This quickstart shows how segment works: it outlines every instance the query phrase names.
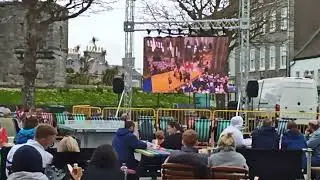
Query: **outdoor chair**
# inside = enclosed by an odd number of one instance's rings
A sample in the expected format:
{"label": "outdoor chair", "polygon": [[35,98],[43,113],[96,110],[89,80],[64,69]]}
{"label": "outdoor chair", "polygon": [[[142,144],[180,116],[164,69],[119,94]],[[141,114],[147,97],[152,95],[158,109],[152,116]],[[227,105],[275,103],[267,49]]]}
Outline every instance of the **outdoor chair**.
{"label": "outdoor chair", "polygon": [[281,135],[287,130],[288,120],[280,119],[278,122],[278,134]]}
{"label": "outdoor chair", "polygon": [[168,135],[167,132],[167,128],[168,124],[170,121],[174,121],[175,120],[174,117],[168,116],[162,116],[164,117],[160,117],[159,120],[159,128],[164,131],[164,132],[166,136]]}
{"label": "outdoor chair", "polygon": [[178,179],[197,179],[196,176],[196,169],[192,166],[175,163],[164,163],[166,164],[162,164],[162,178],[163,180]]}
{"label": "outdoor chair", "polygon": [[216,167],[211,167],[210,170],[211,174],[211,178],[216,179],[222,179],[235,180],[239,180],[248,179],[249,177],[249,172],[247,169],[238,167],[222,166],[218,166]]}
{"label": "outdoor chair", "polygon": [[216,132],[215,141],[216,143],[220,137],[221,134],[223,130],[229,126],[230,126],[231,122],[230,120],[217,120],[216,128]]}
{"label": "outdoor chair", "polygon": [[121,120],[120,117],[119,117],[110,116],[105,119],[107,120],[116,121],[120,121]]}
{"label": "outdoor chair", "polygon": [[67,122],[68,119],[68,115],[64,113],[55,113],[56,119],[57,120],[57,124],[64,124],[66,120]]}
{"label": "outdoor chair", "polygon": [[154,117],[152,116],[139,116],[138,119],[139,125],[140,139],[143,140],[152,141],[153,138],[154,140]]}
{"label": "outdoor chair", "polygon": [[73,114],[73,116],[74,120],[79,121],[87,120],[86,119],[86,115],[84,114]]}
{"label": "outdoor chair", "polygon": [[211,128],[212,121],[209,119],[197,119],[195,122],[195,130],[198,134],[198,141],[201,143],[208,143],[210,138]]}

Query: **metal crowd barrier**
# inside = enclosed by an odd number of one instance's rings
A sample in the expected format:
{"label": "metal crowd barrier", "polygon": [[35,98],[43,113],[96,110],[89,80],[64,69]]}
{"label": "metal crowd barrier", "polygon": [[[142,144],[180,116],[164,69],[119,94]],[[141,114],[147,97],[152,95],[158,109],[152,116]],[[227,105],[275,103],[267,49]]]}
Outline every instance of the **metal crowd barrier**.
{"label": "metal crowd barrier", "polygon": [[[155,109],[151,108],[130,108],[131,115],[130,113],[131,120],[138,122],[141,117],[149,117],[153,119],[155,119],[156,115],[156,113]],[[116,113],[118,109],[117,107],[106,107],[108,108],[103,108],[102,112],[104,119],[115,118],[119,119],[118,118],[121,117],[122,114],[126,112],[126,108],[119,108],[119,110],[118,117],[116,117]]]}
{"label": "metal crowd barrier", "polygon": [[195,127],[195,121],[198,119],[205,119],[212,120],[213,116],[212,115],[212,111],[203,109],[165,109],[161,108],[157,110],[157,124],[159,124],[161,129],[162,129],[161,124],[162,124],[161,121],[164,121],[168,119],[174,120],[179,122],[179,123],[187,128],[191,128],[194,129]]}
{"label": "metal crowd barrier", "polygon": [[87,116],[89,119],[92,115],[93,116],[101,115],[102,111],[101,108],[97,107],[95,107],[88,105],[75,105],[77,106],[73,106],[72,111],[73,114],[83,114]]}

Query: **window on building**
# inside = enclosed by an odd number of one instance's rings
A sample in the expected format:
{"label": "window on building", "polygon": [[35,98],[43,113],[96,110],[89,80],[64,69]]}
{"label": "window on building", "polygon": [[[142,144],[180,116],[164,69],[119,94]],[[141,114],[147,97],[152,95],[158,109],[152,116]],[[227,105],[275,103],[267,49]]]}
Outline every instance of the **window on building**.
{"label": "window on building", "polygon": [[260,64],[259,67],[260,65],[260,70],[265,70],[265,47],[261,47],[260,50]]}
{"label": "window on building", "polygon": [[276,56],[276,53],[275,46],[271,46],[270,48],[269,57],[270,55],[269,65],[269,69],[275,69],[275,65],[276,59],[275,60]]}
{"label": "window on building", "polygon": [[314,70],[310,71],[310,76],[313,80],[314,78],[314,71],[312,71]]}
{"label": "window on building", "polygon": [[287,30],[288,26],[288,9],[287,7],[283,7],[281,10],[281,30]]}
{"label": "window on building", "polygon": [[253,16],[251,19],[250,26],[250,30],[252,31],[256,29],[257,27],[257,23],[260,23],[256,21],[256,17]]}
{"label": "window on building", "polygon": [[266,28],[267,16],[266,12],[265,14],[264,12],[260,23],[262,23],[262,28],[261,26],[260,32],[261,34],[265,34],[266,32]]}
{"label": "window on building", "polygon": [[280,68],[286,68],[287,58],[288,60],[287,53],[287,46],[288,45],[284,44],[280,47]]}
{"label": "window on building", "polygon": [[309,73],[309,71],[307,69],[304,73],[304,77],[308,77]]}
{"label": "window on building", "polygon": [[255,49],[251,49],[250,52],[250,71],[255,71]]}
{"label": "window on building", "polygon": [[298,71],[296,71],[296,77],[300,77],[300,72]]}
{"label": "window on building", "polygon": [[270,16],[269,31],[271,32],[275,32],[276,28],[276,11],[275,10],[271,12]]}

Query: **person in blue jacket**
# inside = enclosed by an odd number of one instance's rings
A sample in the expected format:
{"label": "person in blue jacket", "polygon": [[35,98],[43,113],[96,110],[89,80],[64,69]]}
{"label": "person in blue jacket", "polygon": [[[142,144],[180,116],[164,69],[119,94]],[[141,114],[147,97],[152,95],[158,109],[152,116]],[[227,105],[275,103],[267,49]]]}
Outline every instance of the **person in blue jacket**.
{"label": "person in blue jacket", "polygon": [[144,142],[139,140],[133,132],[134,132],[135,125],[133,121],[125,121],[125,127],[123,128],[118,129],[113,139],[112,145],[118,156],[119,161],[121,166],[124,162],[128,168],[136,170],[138,166],[138,161],[135,159],[134,154],[135,149],[146,149],[148,145]]}
{"label": "person in blue jacket", "polygon": [[308,127],[305,132],[307,147],[312,149],[313,150],[312,154],[311,161],[312,166],[320,167],[320,133],[319,122],[316,120],[310,120],[308,126]]}
{"label": "person in blue jacket", "polygon": [[23,122],[23,127],[17,134],[14,141],[16,145],[17,144],[22,144],[26,143],[29,139],[34,139],[35,131],[35,129],[38,124],[38,119],[36,117],[32,116],[28,118]]}
{"label": "person in blue jacket", "polygon": [[[298,128],[297,124],[293,121],[289,121],[287,125],[287,131],[283,133],[281,145],[281,149],[290,150],[301,150],[308,147],[304,136],[300,131]],[[304,152],[302,155],[302,167],[305,168],[306,166],[306,156]]]}
{"label": "person in blue jacket", "polygon": [[263,120],[263,124],[260,128],[253,131],[252,134],[252,148],[261,149],[279,149],[279,142],[280,138],[276,129],[271,125],[273,125],[273,121],[267,118]]}

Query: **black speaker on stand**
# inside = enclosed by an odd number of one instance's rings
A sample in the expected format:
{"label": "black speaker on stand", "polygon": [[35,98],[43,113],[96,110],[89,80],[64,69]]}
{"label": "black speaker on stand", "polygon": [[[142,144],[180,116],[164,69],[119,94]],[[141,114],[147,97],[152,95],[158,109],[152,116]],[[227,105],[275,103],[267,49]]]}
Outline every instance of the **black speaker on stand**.
{"label": "black speaker on stand", "polygon": [[249,97],[249,102],[251,102],[251,110],[253,110],[253,103],[252,98],[254,98],[258,97],[259,91],[259,84],[257,80],[249,80],[246,87],[246,92],[248,99]]}
{"label": "black speaker on stand", "polygon": [[123,92],[124,88],[124,81],[122,77],[118,76],[113,78],[113,84],[112,82],[113,88],[113,92],[117,94],[118,94],[118,101],[120,101],[120,97],[122,92]]}
{"label": "black speaker on stand", "polygon": [[257,80],[249,80],[247,84],[246,89],[247,97],[251,98],[256,97],[258,97],[259,89],[259,85]]}

